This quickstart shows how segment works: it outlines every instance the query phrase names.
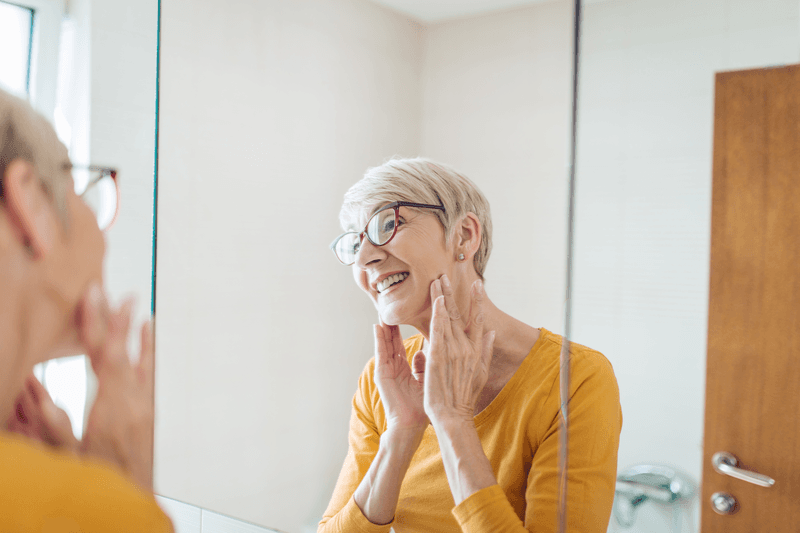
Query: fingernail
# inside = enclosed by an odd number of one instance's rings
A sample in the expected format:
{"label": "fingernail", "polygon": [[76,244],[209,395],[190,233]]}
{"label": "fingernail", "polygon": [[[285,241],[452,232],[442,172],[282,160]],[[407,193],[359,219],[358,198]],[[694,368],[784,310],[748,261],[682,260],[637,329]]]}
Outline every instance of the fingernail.
{"label": "fingernail", "polygon": [[450,283],[449,279],[446,274],[442,276],[442,281],[443,285],[447,288],[450,289]]}
{"label": "fingernail", "polygon": [[476,286],[478,293],[479,294],[483,294],[483,283],[481,280],[477,280],[476,282]]}

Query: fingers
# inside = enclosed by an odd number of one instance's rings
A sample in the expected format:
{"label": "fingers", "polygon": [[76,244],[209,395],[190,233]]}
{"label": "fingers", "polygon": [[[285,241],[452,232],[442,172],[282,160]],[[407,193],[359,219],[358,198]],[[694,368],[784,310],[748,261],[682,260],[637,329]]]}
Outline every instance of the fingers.
{"label": "fingers", "polygon": [[419,383],[424,384],[424,379],[426,360],[426,356],[422,350],[416,352],[412,360],[412,375]]}
{"label": "fingers", "polygon": [[389,350],[387,350],[384,334],[384,326],[380,324],[373,325],[374,333],[375,347],[376,367],[383,365],[388,363],[388,358]]}
{"label": "fingers", "polygon": [[390,326],[390,330],[392,345],[391,343],[392,351],[392,355],[397,356],[401,356],[405,359],[406,352],[399,326]]}
{"label": "fingers", "polygon": [[459,325],[463,330],[465,325],[460,312],[456,303],[454,292],[450,281],[446,274],[442,276],[439,281],[441,289],[441,293],[444,297],[445,305],[451,321]]}
{"label": "fingers", "polygon": [[49,393],[43,385],[39,381],[34,374],[31,373],[26,379],[25,386],[26,391],[30,394],[35,401],[39,404],[44,398],[51,400]]}
{"label": "fingers", "polygon": [[103,358],[98,357],[101,348],[105,343],[107,335],[111,313],[106,299],[98,283],[93,283],[87,291],[80,305],[79,318],[79,339],[91,361],[93,368],[97,374]]}
{"label": "fingers", "polygon": [[471,287],[471,301],[469,318],[469,322],[467,327],[469,339],[475,347],[480,346],[482,342],[484,334],[484,319],[483,306],[484,296],[483,285],[480,280],[476,280]]}
{"label": "fingers", "polygon": [[26,429],[34,426],[37,421],[35,406],[35,401],[32,397],[30,390],[26,388],[21,391],[16,399],[14,405],[14,411],[12,417],[8,420],[9,425],[13,425],[18,429],[22,428]]}
{"label": "fingers", "polygon": [[431,283],[430,292],[431,300],[432,304],[438,297],[443,296],[441,282],[438,278]]}
{"label": "fingers", "polygon": [[9,419],[7,423],[9,430],[43,442],[50,445],[67,450],[73,450],[76,446],[77,440],[73,434],[72,425],[67,413],[56,405],[43,385],[31,373],[26,380],[25,386],[17,398],[13,415]]}
{"label": "fingers", "polygon": [[431,325],[431,343],[432,347],[441,345],[445,346],[448,338],[452,337],[452,331],[449,316],[447,313],[444,296],[440,296],[433,302],[433,313]]}
{"label": "fingers", "polygon": [[140,333],[140,354],[138,367],[139,379],[147,383],[154,380],[154,338],[153,319],[147,321],[142,325]]}
{"label": "fingers", "polygon": [[105,344],[103,348],[105,362],[117,366],[129,363],[127,346],[131,320],[134,304],[134,300],[130,298],[125,300],[118,311],[112,315],[109,325]]}
{"label": "fingers", "polygon": [[481,358],[484,368],[488,373],[488,369],[490,366],[493,353],[493,346],[495,339],[495,331],[491,331],[486,333],[483,337],[482,342],[482,347]]}

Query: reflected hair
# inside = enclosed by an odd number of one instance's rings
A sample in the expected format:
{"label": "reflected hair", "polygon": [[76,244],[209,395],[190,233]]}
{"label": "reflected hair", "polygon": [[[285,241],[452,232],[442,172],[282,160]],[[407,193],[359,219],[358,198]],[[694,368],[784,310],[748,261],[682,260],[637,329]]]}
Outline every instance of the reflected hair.
{"label": "reflected hair", "polygon": [[54,202],[62,222],[66,222],[66,195],[69,182],[68,178],[71,167],[66,148],[59,140],[51,124],[25,101],[0,89],[0,204],[5,202],[4,177],[8,167],[15,159],[21,159],[32,164],[37,177],[48,195]]}
{"label": "reflected hair", "polygon": [[471,180],[451,167],[425,158],[392,158],[381,165],[367,170],[363,178],[352,186],[345,194],[339,217],[344,231],[359,231],[366,224],[368,215],[382,205],[396,201],[404,201],[444,206],[445,210],[425,210],[438,217],[444,229],[446,244],[456,224],[469,212],[474,213],[481,225],[481,243],[473,259],[474,268],[482,280],[491,251],[492,243],[492,224],[489,204],[485,196]]}

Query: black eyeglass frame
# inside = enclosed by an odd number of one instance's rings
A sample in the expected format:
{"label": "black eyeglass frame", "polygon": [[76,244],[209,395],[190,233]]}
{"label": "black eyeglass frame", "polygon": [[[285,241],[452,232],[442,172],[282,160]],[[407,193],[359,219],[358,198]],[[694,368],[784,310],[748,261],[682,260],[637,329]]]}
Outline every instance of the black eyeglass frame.
{"label": "black eyeglass frame", "polygon": [[[377,247],[386,245],[393,239],[396,234],[399,220],[399,207],[423,208],[434,209],[445,211],[444,205],[435,205],[401,201],[397,201],[388,204],[375,211],[375,213],[369,218],[363,231],[359,232],[351,231],[342,233],[330,244],[330,248],[338,260],[345,266],[349,266],[355,263],[355,260],[349,263],[344,262],[336,252],[336,245],[345,236],[351,234],[358,234],[359,238],[359,242],[363,242],[363,237],[366,236],[370,243]],[[372,219],[380,213],[389,209],[394,209],[394,225],[392,235],[382,244],[375,243],[369,236],[367,230]]]}

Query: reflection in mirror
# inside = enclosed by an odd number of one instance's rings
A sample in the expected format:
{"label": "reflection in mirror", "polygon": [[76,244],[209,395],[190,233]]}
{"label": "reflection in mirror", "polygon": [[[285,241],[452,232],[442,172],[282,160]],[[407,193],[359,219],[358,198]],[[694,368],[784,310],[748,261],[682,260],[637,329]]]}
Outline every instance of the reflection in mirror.
{"label": "reflection in mirror", "polygon": [[369,1],[319,0],[276,4],[253,1],[231,4],[175,0],[162,4],[159,189],[156,482],[158,492],[169,498],[286,531],[315,531],[329,500],[347,450],[348,419],[359,375],[373,354],[374,309],[327,247],[339,232],[337,216],[344,192],[370,168],[395,155],[422,155],[451,165],[473,179],[491,202],[495,245],[486,272],[486,288],[497,306],[525,323],[559,332],[562,326],[566,227],[566,166],[569,136],[572,20],[572,2],[495,3],[500,9],[452,13],[438,20]]}
{"label": "reflection in mirror", "polygon": [[[609,356],[617,374],[625,417],[619,455],[619,470],[645,465],[667,464],[682,470],[696,482],[701,481],[709,277],[715,72],[790,65],[800,60],[800,4],[795,0],[759,0],[625,1],[612,0],[587,4],[584,11],[580,81],[572,336],[575,341],[593,346]],[[672,531],[666,507],[651,501],[639,509],[634,527],[653,532]],[[682,531],[697,531],[699,490],[692,508],[685,510],[692,518]],[[612,520],[612,531],[625,531],[625,524]]]}
{"label": "reflection in mirror", "polygon": [[[0,4],[0,85],[7,90],[30,101],[33,106],[53,123],[60,139],[66,145],[75,168],[76,191],[83,191],[92,173],[79,170],[93,163],[120,169],[118,180],[120,207],[113,227],[106,232],[105,284],[110,300],[119,301],[123,296],[134,295],[138,303],[134,323],[150,316],[153,245],[153,195],[157,5],[155,1],[138,2],[132,5],[91,0],[16,0]],[[85,414],[94,394],[95,382],[87,361],[82,356],[54,360],[38,366],[35,372],[58,404],[69,413],[75,435],[82,435]],[[84,198],[96,193],[116,196],[116,188],[104,178]],[[108,225],[114,217],[112,209],[104,219]]]}

